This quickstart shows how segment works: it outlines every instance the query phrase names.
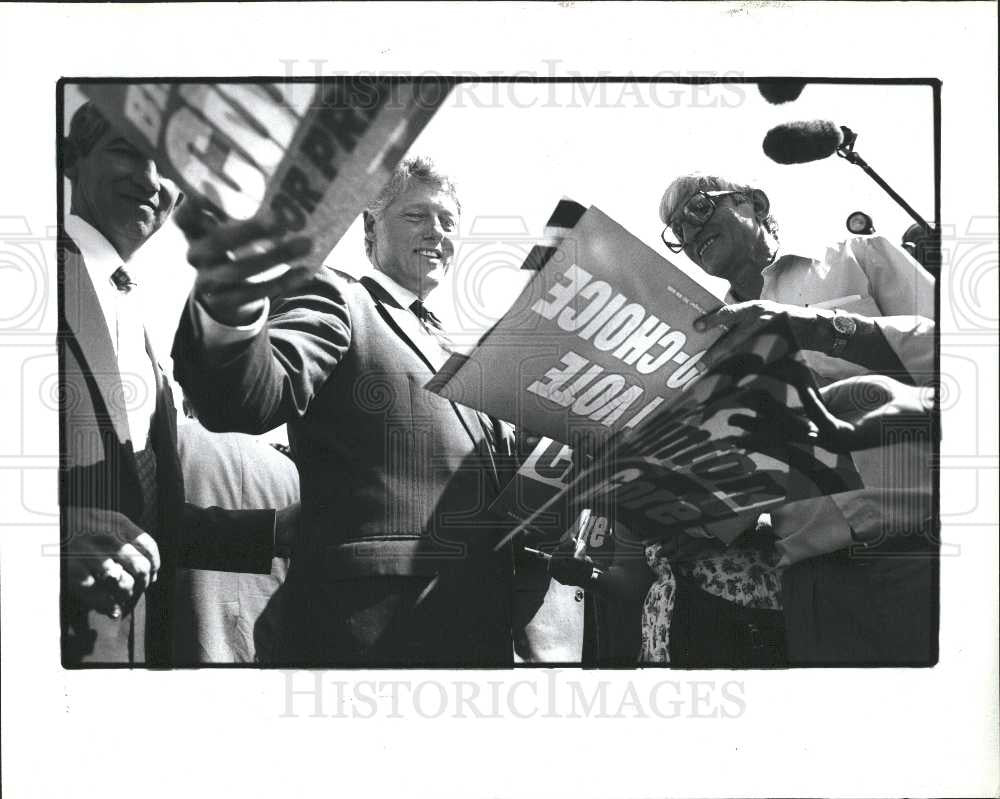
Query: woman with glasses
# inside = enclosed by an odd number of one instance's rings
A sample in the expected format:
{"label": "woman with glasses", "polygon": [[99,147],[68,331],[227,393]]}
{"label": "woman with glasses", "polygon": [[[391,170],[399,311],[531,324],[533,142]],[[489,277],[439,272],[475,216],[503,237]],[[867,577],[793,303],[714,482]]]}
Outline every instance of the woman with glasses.
{"label": "woman with glasses", "polygon": [[[728,548],[714,547],[679,557],[665,544],[647,554],[672,558],[679,589],[670,620],[673,662],[710,659],[732,649],[734,641],[767,641],[773,625],[761,633],[761,619],[775,620],[783,609],[788,662],[813,665],[930,664],[936,659],[936,541],[934,520],[926,518],[926,503],[895,502],[895,497],[926,491],[932,469],[898,469],[899,448],[874,447],[854,455],[865,489],[787,504],[772,513],[774,549],[740,539]],[[745,339],[780,313],[786,318],[818,385],[869,373],[886,374],[914,386],[933,381],[934,281],[912,258],[880,236],[859,237],[830,246],[820,260],[781,252],[777,227],[764,191],[711,175],[680,176],[665,190],[660,207],[664,242],[673,254],[683,254],[705,272],[730,282],[727,305],[695,322],[704,329],[726,326],[720,349]],[[890,543],[895,557],[857,557],[857,549],[866,545],[887,554]],[[775,664],[784,655],[770,645]],[[664,623],[653,614],[646,625]],[[701,662],[689,665],[737,665]]]}

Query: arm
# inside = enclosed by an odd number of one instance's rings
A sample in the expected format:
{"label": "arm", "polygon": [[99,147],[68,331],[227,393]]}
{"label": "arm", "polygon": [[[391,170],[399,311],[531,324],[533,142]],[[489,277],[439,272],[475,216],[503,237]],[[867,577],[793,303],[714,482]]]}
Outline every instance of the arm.
{"label": "arm", "polygon": [[314,396],[346,353],[351,340],[351,324],[345,300],[329,277],[315,279],[305,292],[274,303],[265,326],[250,339],[215,348],[203,339],[188,308],[182,317],[173,349],[175,374],[205,427],[214,431],[236,431],[258,434],[304,416]]}
{"label": "arm", "polygon": [[179,555],[180,566],[221,571],[265,574],[271,572],[271,563],[274,556],[286,555],[297,524],[297,504],[281,510],[224,510],[220,508],[202,508],[186,503],[179,521],[181,549]]}
{"label": "arm", "polygon": [[852,240],[850,244],[858,264],[868,280],[872,296],[884,316],[874,321],[916,385],[925,385],[933,379],[935,288],[935,282],[932,276],[904,251],[880,235]]}
{"label": "arm", "polygon": [[731,424],[752,433],[747,445],[752,446],[754,436],[772,439],[777,436],[793,441],[817,445],[831,452],[843,453],[874,448],[902,441],[929,444],[939,438],[938,421],[934,408],[934,394],[927,389],[909,386],[882,375],[863,375],[835,382],[817,392],[814,387],[801,383],[794,384],[805,413],[796,412],[770,398],[765,398],[758,416],[735,414],[730,419]]}
{"label": "arm", "polygon": [[[722,326],[729,331],[716,343],[717,354],[709,353],[708,362],[740,346],[763,326],[780,315],[786,318],[800,348],[836,356],[878,373],[887,374],[912,383],[925,384],[933,375],[934,281],[915,261],[881,236],[852,239],[844,245],[845,251],[829,264],[830,268],[860,271],[869,285],[872,297],[883,315],[873,317],[847,311],[785,304],[762,300],[727,305],[695,321],[695,328],[700,331]],[[834,320],[838,316],[854,324],[855,332],[847,338],[838,352],[833,352],[838,336]]]}
{"label": "arm", "polygon": [[[282,271],[283,262],[303,256],[310,245],[308,240],[292,239],[276,244],[268,238],[270,231],[254,220],[211,227],[195,208],[177,220],[191,242],[187,257],[198,272],[190,301],[182,316],[173,350],[176,375],[206,428],[260,433],[304,414],[314,393],[346,351],[350,338],[350,325],[344,300],[329,279],[312,279],[321,264]],[[280,297],[286,298],[274,304],[265,324],[261,317],[267,307],[266,299]],[[217,331],[229,328],[230,333],[220,337]],[[211,329],[203,320],[212,319]]]}
{"label": "arm", "polygon": [[[744,346],[763,327],[779,317],[785,317],[799,349],[833,355],[838,336],[834,318],[839,316],[853,324],[855,332],[849,336],[837,356],[875,372],[906,376],[907,372],[886,334],[886,330],[899,330],[898,318],[874,318],[855,313],[821,308],[789,305],[763,300],[756,300],[722,307],[699,318],[693,325],[699,332],[722,326],[728,331],[712,345],[703,363],[710,365],[725,355]],[[901,324],[917,328],[923,336],[927,334],[926,325],[933,331],[933,323],[916,317],[904,318]],[[929,353],[933,351],[928,338],[924,338]]]}

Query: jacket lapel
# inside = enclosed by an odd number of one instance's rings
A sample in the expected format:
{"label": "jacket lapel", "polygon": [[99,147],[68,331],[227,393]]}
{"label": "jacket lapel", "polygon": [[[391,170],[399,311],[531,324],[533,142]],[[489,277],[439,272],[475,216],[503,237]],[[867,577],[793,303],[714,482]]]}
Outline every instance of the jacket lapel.
{"label": "jacket lapel", "polygon": [[83,357],[100,394],[119,442],[124,445],[130,441],[130,434],[121,395],[121,377],[109,331],[94,288],[88,273],[82,256],[76,248],[67,246],[67,258],[62,268],[64,281],[63,310],[66,323],[79,345]]}
{"label": "jacket lapel", "polygon": [[375,281],[367,277],[360,280],[362,284],[373,298],[380,313],[399,338],[416,353],[432,372],[436,372],[443,362],[442,356],[446,359],[447,353],[442,353],[438,347],[436,351],[429,346],[425,347],[419,342],[426,337],[414,335],[419,331],[420,322],[410,310],[402,307]]}
{"label": "jacket lapel", "polygon": [[[401,340],[411,348],[432,372],[436,372],[444,362],[448,354],[428,353],[418,345],[416,337],[410,335],[406,329],[415,331],[420,322],[410,310],[402,308],[376,281],[363,277],[360,281],[372,297],[380,314]],[[489,471],[496,489],[499,493],[501,487],[493,456],[489,449],[489,442],[477,412],[453,402],[449,402],[476,448],[485,447],[492,467]],[[478,437],[474,431],[479,431]]]}

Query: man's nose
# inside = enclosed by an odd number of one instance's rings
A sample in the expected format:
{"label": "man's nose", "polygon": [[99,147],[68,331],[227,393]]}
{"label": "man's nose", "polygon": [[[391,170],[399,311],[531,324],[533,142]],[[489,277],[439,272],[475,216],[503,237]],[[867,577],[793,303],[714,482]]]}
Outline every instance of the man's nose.
{"label": "man's nose", "polygon": [[445,230],[440,218],[436,215],[432,214],[427,217],[424,228],[424,235],[438,239],[443,239],[445,236]]}
{"label": "man's nose", "polygon": [[149,194],[158,193],[160,188],[160,177],[155,162],[150,159],[143,159],[137,166],[136,170],[133,173],[133,179],[141,189]]}

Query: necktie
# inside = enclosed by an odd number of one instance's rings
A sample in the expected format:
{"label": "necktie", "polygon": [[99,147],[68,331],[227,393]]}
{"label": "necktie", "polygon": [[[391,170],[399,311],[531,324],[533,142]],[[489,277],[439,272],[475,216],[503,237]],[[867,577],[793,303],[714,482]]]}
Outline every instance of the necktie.
{"label": "necktie", "polygon": [[434,335],[438,337],[443,336],[443,329],[440,319],[423,304],[421,300],[417,299],[409,307],[410,309],[424,325],[432,330]]}
{"label": "necktie", "polygon": [[112,273],[111,278],[118,291],[128,294],[133,287],[137,285],[132,279],[130,275],[126,270],[124,266],[121,266]]}
{"label": "necktie", "polygon": [[[417,299],[408,307],[420,321],[425,330],[438,339],[443,349],[449,352],[453,349],[453,344],[444,332],[440,319],[423,304],[421,300]],[[497,444],[498,437],[494,421],[489,415],[481,411],[475,411],[476,415],[485,438],[492,463],[492,452],[499,452]],[[495,463],[493,465],[494,471],[496,471]]]}
{"label": "necktie", "polygon": [[[454,347],[453,343],[444,331],[440,319],[423,304],[421,300],[417,299],[409,305],[409,309],[419,320],[423,329],[437,340],[439,345],[446,355],[450,355]],[[440,363],[435,363],[435,368],[440,368]]]}

